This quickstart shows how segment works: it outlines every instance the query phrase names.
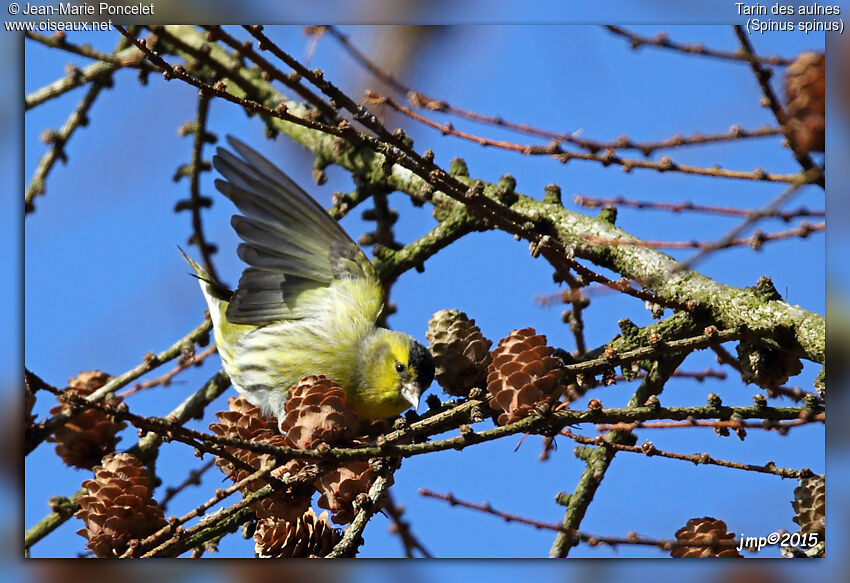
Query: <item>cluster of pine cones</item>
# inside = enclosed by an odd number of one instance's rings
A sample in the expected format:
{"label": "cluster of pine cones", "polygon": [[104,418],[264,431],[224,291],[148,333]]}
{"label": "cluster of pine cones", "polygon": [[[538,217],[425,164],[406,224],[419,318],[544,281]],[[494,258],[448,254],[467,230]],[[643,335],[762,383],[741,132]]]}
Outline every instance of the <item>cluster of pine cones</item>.
{"label": "cluster of pine cones", "polygon": [[[366,460],[355,460],[335,468],[316,479],[298,484],[289,492],[276,491],[253,505],[258,520],[254,534],[256,556],[269,558],[296,557],[321,557],[327,555],[340,539],[340,532],[329,523],[346,524],[355,517],[355,499],[367,492],[376,474]],[[344,391],[335,383],[322,376],[313,376],[303,379],[292,389],[285,407],[286,416],[279,422],[271,417],[263,417],[259,409],[239,396],[229,399],[229,410],[217,414],[218,422],[211,425],[211,430],[217,435],[278,446],[302,449],[337,446],[356,445],[358,425],[356,410],[346,402]],[[233,447],[227,449],[235,458],[257,468],[273,461],[271,456]],[[296,477],[307,465],[304,461],[292,461],[272,471],[270,475],[275,478]],[[229,461],[218,458],[216,463],[223,472],[236,483],[250,476],[248,471],[233,466]],[[266,478],[248,481],[242,488],[244,496],[256,491],[270,483]],[[316,504],[327,511],[317,516],[310,504],[314,492],[320,493]]]}
{"label": "cluster of pine cones", "polygon": [[[216,457],[216,464],[246,497],[272,484],[272,493],[251,504],[257,518],[253,534],[258,558],[326,557],[341,539],[341,532],[332,524],[345,525],[355,517],[358,498],[367,493],[376,475],[367,461],[353,460],[314,477],[299,478],[299,474],[314,465],[299,459],[277,466],[273,456],[231,446],[225,448],[230,458]],[[544,337],[530,328],[511,331],[494,349],[472,320],[458,310],[443,310],[433,315],[426,335],[435,360],[437,380],[448,394],[461,396],[486,385],[489,404],[498,425],[511,423],[575,397],[564,393],[563,363]],[[123,425],[100,411],[86,410],[75,415],[51,440],[57,442],[57,452],[70,466],[92,469],[95,477],[82,483],[89,493],[77,499],[80,509],[76,514],[86,525],[79,533],[88,540],[88,548],[98,557],[122,556],[137,543],[167,525],[161,509],[154,500],[151,478],[143,463],[130,453],[112,453]],[[282,420],[262,415],[260,410],[241,397],[230,397],[227,411],[218,412],[210,428],[215,435],[274,446],[303,449],[355,446],[373,440],[358,423],[356,410],[346,402],[344,390],[324,376],[310,376],[292,387]],[[679,544],[671,550],[672,557],[740,557],[724,521],[705,517],[692,519],[675,534]],[[822,476],[800,481],[793,505],[801,532],[824,533],[824,484]],[[85,397],[107,382],[110,376],[92,370],[70,380],[68,390]],[[317,492],[317,505],[324,510],[319,516],[310,505]],[[252,479],[253,469],[275,468]],[[68,405],[58,405],[50,413],[64,412]]]}
{"label": "cluster of pine cones", "polygon": [[[342,538],[336,526],[349,523],[355,515],[357,498],[367,493],[376,475],[367,461],[350,461],[314,478],[298,479],[299,473],[312,466],[304,460],[275,465],[273,456],[228,445],[228,459],[216,457],[216,465],[247,496],[271,484],[279,487],[251,505],[257,518],[254,530],[255,552],[258,557],[321,557],[327,555]],[[512,332],[490,353],[492,343],[484,337],[475,322],[457,310],[443,310],[432,317],[427,335],[437,365],[436,378],[450,395],[467,395],[472,388],[487,386],[490,396],[489,402],[500,424],[510,423],[528,415],[542,404],[551,404],[559,398],[560,363],[542,335],[529,328]],[[88,540],[88,548],[98,557],[120,557],[140,541],[167,525],[161,509],[154,499],[150,474],[141,461],[130,453],[113,454],[118,433],[126,425],[95,409],[79,412],[52,438],[57,444],[57,452],[69,466],[94,470],[94,477],[82,483],[89,493],[79,498],[78,516],[86,526],[78,532]],[[360,435],[356,410],[346,402],[344,390],[323,376],[310,376],[291,389],[283,420],[263,415],[258,408],[239,396],[228,399],[228,410],[219,412],[209,429],[218,436],[299,449],[354,446],[374,438]],[[70,381],[68,390],[85,397],[102,386],[111,377],[93,370]],[[275,468],[252,479],[254,468]],[[317,492],[316,505],[326,511],[318,515],[310,504]],[[59,405],[51,413],[67,410],[68,405]],[[109,404],[117,405],[121,400],[113,396]],[[279,488],[283,480],[289,487]]]}
{"label": "cluster of pine cones", "polygon": [[447,394],[465,397],[473,387],[486,386],[490,394],[489,405],[497,414],[497,424],[504,425],[526,417],[539,407],[552,405],[561,397],[562,361],[554,356],[555,350],[547,345],[546,337],[537,333],[531,328],[515,330],[501,340],[493,351],[489,352],[492,342],[486,339],[474,321],[458,310],[442,310],[432,315],[426,335],[436,366],[435,378]]}
{"label": "cluster of pine cones", "polygon": [[[96,557],[120,557],[139,541],[166,525],[162,511],[153,498],[153,488],[148,470],[137,457],[129,453],[113,453],[120,438],[117,434],[127,426],[123,421],[117,421],[105,412],[93,409],[86,409],[76,412],[66,401],[50,409],[50,415],[72,413],[70,419],[47,438],[56,444],[55,452],[68,466],[93,471],[94,477],[81,483],[88,493],[75,499],[80,508],[75,515],[83,521],[85,527],[77,532],[88,540],[87,547]],[[111,378],[108,374],[95,370],[82,372],[70,380],[64,392],[79,397],[87,397],[106,384]],[[36,397],[27,385],[25,426],[28,430],[33,427],[35,418],[32,412]],[[112,406],[120,405],[121,397],[112,396],[102,402]]]}
{"label": "cluster of pine cones", "polygon": [[[78,412],[48,439],[57,443],[56,452],[70,467],[93,470],[94,476],[81,484],[88,492],[76,500],[81,509],[75,515],[85,523],[79,534],[87,539],[87,548],[97,557],[119,557],[167,524],[162,510],[153,497],[154,485],[149,471],[137,457],[129,453],[113,453],[119,438],[117,434],[126,426],[100,410],[88,409]],[[257,517],[254,533],[256,555],[262,557],[321,557],[329,553],[341,538],[340,532],[329,523],[346,524],[355,516],[355,498],[368,491],[375,473],[366,461],[352,461],[323,474],[314,481],[303,483],[296,481],[293,487],[285,491],[278,490],[251,505]],[[277,446],[306,449],[322,446],[356,445],[358,426],[356,411],[347,403],[343,389],[323,376],[306,377],[292,389],[283,421],[263,416],[258,408],[237,396],[228,400],[228,410],[216,414],[218,421],[209,427],[217,435]],[[294,461],[273,469],[265,478],[249,479],[253,472],[218,457],[215,464],[234,482],[239,482],[243,495],[250,495],[273,481],[295,477],[308,465],[303,462]],[[70,380],[66,392],[85,398],[103,385],[112,377],[99,371],[87,371]],[[256,469],[274,461],[272,456],[229,446],[226,451],[235,459]],[[26,426],[33,426],[32,406],[35,400],[31,390],[27,399]],[[318,506],[327,510],[318,516],[310,506],[312,495],[319,491]],[[73,411],[66,402],[51,409],[51,415]],[[120,397],[110,397],[106,402],[113,406],[120,403]]]}

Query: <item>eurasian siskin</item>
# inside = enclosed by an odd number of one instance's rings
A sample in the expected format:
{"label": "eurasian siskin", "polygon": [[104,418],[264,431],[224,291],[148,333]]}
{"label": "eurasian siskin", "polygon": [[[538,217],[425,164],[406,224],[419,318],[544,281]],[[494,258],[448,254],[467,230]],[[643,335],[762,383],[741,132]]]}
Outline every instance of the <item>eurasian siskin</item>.
{"label": "eurasian siskin", "polygon": [[235,388],[250,402],[281,419],[290,388],[308,375],[324,375],[341,386],[361,419],[377,419],[397,414],[411,406],[416,408],[421,394],[433,380],[434,364],[430,353],[409,335],[375,326],[383,305],[383,290],[373,266],[363,252],[321,206],[272,163],[234,137],[227,138],[238,155],[219,147],[212,163],[225,179],[216,179],[216,188],[231,200],[243,215],[233,215],[231,224],[243,242],[238,247],[238,256],[248,264],[235,291],[228,290],[187,257],[198,277],[213,321],[215,339],[222,362]]}

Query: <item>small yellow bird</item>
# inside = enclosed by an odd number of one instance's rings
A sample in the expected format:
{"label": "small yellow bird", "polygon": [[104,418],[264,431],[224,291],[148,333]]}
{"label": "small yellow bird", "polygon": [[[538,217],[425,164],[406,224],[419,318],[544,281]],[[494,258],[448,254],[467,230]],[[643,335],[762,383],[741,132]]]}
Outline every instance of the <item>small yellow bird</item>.
{"label": "small yellow bird", "polygon": [[371,262],[334,219],[290,178],[261,155],[237,139],[228,136],[228,141],[238,155],[219,147],[212,163],[226,180],[216,179],[216,188],[236,205],[242,215],[233,215],[231,224],[243,242],[238,247],[238,256],[248,264],[235,291],[230,291],[184,254],[198,276],[211,315],[218,352],[234,387],[249,401],[281,420],[290,388],[307,375],[324,375],[340,385],[361,419],[377,419],[395,415],[411,406],[417,408],[421,394],[434,379],[434,361],[424,346],[408,335],[375,326],[383,305],[383,290]]}

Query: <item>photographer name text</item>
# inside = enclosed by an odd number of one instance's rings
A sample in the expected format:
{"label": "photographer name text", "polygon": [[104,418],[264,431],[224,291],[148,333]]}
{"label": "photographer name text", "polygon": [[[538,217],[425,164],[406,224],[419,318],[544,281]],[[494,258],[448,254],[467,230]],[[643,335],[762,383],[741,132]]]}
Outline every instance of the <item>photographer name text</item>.
{"label": "photographer name text", "polygon": [[97,6],[93,4],[78,4],[68,2],[55,5],[42,5],[26,3],[19,14],[30,16],[101,16],[105,15],[114,16],[127,16],[154,15],[154,3],[145,4],[141,3],[132,5],[115,5],[104,2],[100,2]]}

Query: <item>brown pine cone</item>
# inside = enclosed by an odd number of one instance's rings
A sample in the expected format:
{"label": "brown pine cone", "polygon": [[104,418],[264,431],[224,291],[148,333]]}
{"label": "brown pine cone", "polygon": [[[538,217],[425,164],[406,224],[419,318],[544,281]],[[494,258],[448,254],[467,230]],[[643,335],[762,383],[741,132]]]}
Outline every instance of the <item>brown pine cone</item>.
{"label": "brown pine cone", "polygon": [[816,52],[804,52],[799,55],[786,71],[785,85],[787,121],[785,131],[795,147],[802,152],[818,151],[823,152],[825,148],[825,54]]}
{"label": "brown pine cone", "polygon": [[[116,421],[104,412],[88,408],[75,415],[66,423],[57,429],[47,440],[57,443],[55,450],[67,465],[78,468],[89,469],[100,463],[104,455],[115,451],[116,444],[122,439],[116,435],[127,426],[123,421]],[[107,383],[111,377],[107,374],[97,370],[80,372],[77,377],[70,379],[66,392],[81,397],[86,397]],[[51,415],[73,411],[71,405],[62,403],[49,410]],[[114,396],[101,402],[107,405],[116,406],[121,402],[121,398]]]}
{"label": "brown pine cone", "polygon": [[796,515],[792,520],[799,525],[801,533],[819,533],[818,539],[822,540],[825,533],[825,479],[822,475],[799,480],[800,484],[794,491],[795,500],[791,503]]}
{"label": "brown pine cone", "polygon": [[[261,415],[260,409],[241,397],[231,397],[228,401],[229,410],[215,413],[219,421],[210,425],[211,432],[224,437],[233,437],[248,441],[266,443],[273,446],[284,447],[290,446],[286,439],[278,430],[278,424],[274,417]],[[260,518],[273,517],[294,520],[307,509],[313,491],[300,491],[297,495],[277,492],[250,505]],[[257,469],[274,460],[271,455],[258,453],[228,445],[225,450],[236,458]],[[238,482],[248,477],[252,473],[245,469],[235,467],[232,463],[221,458],[216,458],[216,464],[233,482]],[[287,473],[294,475],[302,467],[298,461],[294,460],[272,470],[271,475],[280,479]],[[268,480],[260,478],[248,482],[241,490],[244,496],[256,491],[268,484]]]}
{"label": "brown pine cone", "polygon": [[[734,533],[727,532],[727,526],[724,521],[708,517],[690,519],[685,527],[680,528],[675,535],[678,542],[683,543],[694,542],[709,543],[713,546],[675,546],[671,552],[671,556],[675,558],[741,558],[736,546]],[[715,544],[724,542],[727,544]]]}
{"label": "brown pine cone", "polygon": [[426,337],[430,345],[429,350],[434,358],[436,367],[435,378],[447,394],[457,396],[467,396],[472,388],[482,386],[486,381],[488,368],[492,359],[489,352],[492,342],[484,337],[474,320],[469,318],[464,312],[453,309],[436,311],[429,321]]}
{"label": "brown pine cone", "polygon": [[324,512],[318,517],[311,507],[306,512],[293,521],[287,521],[271,518],[266,518],[259,520],[254,535],[256,556],[260,558],[320,558],[326,556],[341,539],[341,535],[328,521],[328,513]]}
{"label": "brown pine cone", "polygon": [[487,380],[488,389],[492,396],[489,402],[491,408],[497,411],[505,411],[498,416],[498,424],[503,425],[514,422],[527,416],[533,411],[538,403],[557,399],[561,374],[561,360],[552,356],[555,350],[547,345],[545,335],[538,335],[531,327],[519,330],[515,330],[501,340],[493,352]]}
{"label": "brown pine cone", "polygon": [[[265,442],[277,446],[287,446],[284,437],[278,432],[276,420],[271,416],[262,416],[259,408],[241,397],[230,397],[228,401],[229,410],[215,413],[219,422],[210,424],[210,430],[218,436],[238,438],[247,441]],[[270,459],[270,456],[230,446],[225,448],[229,454],[251,466],[257,468]],[[230,462],[222,458],[216,458],[216,465],[230,478],[235,482],[241,481],[251,474],[247,469],[237,468]],[[248,483],[245,488],[248,491],[257,491],[266,484],[265,480],[260,479]]]}
{"label": "brown pine cone", "polygon": [[356,409],[347,403],[345,393],[339,385],[323,376],[307,376],[291,389],[285,407],[285,417],[280,424],[280,430],[285,436],[286,442],[290,447],[304,449],[314,448],[320,443],[331,445],[353,438],[358,426]]}
{"label": "brown pine cone", "polygon": [[369,488],[374,477],[374,471],[366,461],[353,461],[325,474],[320,478],[316,480],[316,486],[321,494],[317,502],[318,506],[332,512],[332,521],[337,524],[347,524],[353,519],[355,514],[353,504],[359,494],[368,492]]}
{"label": "brown pine cone", "polygon": [[93,467],[95,478],[82,482],[82,487],[88,489],[88,493],[76,499],[81,508],[74,514],[85,523],[86,527],[77,532],[89,541],[87,546],[98,558],[121,556],[129,547],[132,540],[139,540],[155,532],[165,525],[164,514],[152,497],[153,490],[148,470],[138,458],[128,453],[110,454],[103,458],[102,465]]}

